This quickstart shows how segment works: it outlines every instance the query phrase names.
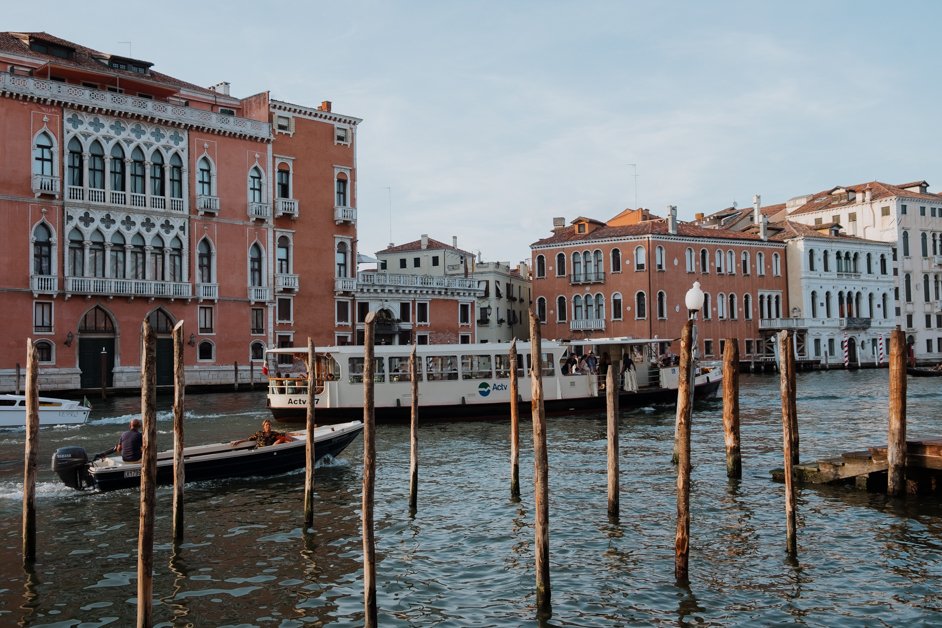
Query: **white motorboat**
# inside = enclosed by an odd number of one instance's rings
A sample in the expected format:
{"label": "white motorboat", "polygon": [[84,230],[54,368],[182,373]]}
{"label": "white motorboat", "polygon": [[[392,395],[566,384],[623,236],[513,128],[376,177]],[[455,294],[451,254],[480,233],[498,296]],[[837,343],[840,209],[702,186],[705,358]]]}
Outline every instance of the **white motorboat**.
{"label": "white motorboat", "polygon": [[[39,397],[39,417],[41,426],[73,424],[80,424],[86,422],[91,411],[90,405],[85,401],[80,401],[46,397]],[[26,423],[26,395],[0,394],[0,427],[23,427]]]}

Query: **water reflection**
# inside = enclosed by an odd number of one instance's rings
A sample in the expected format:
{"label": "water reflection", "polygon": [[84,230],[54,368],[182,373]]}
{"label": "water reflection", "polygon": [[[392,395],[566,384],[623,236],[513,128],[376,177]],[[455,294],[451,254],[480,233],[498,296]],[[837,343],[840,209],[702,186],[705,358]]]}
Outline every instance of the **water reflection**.
{"label": "water reflection", "polygon": [[20,618],[17,625],[23,626],[32,625],[31,619],[34,615],[39,605],[39,596],[38,589],[39,581],[33,566],[28,565],[23,568],[23,590],[22,601],[19,607],[21,611]]}

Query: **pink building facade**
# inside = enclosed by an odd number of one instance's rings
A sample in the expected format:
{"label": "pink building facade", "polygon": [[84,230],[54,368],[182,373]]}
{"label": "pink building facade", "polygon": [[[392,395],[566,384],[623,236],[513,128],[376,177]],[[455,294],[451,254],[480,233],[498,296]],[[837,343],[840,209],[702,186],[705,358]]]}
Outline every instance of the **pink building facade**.
{"label": "pink building facade", "polygon": [[[356,241],[355,144],[356,118],[331,113],[329,102],[311,109],[270,100],[267,92],[243,99],[231,97],[226,83],[207,89],[156,72],[149,62],[103,53],[42,33],[0,33],[0,124],[7,135],[0,170],[0,210],[6,221],[0,258],[0,298],[9,321],[0,332],[0,390],[16,389],[17,364],[24,364],[27,337],[37,345],[43,390],[139,386],[141,321],[149,318],[158,335],[158,383],[170,383],[172,354],[170,330],[183,319],[186,339],[185,360],[188,384],[232,383],[235,371],[242,381],[259,377],[265,347],[313,338],[322,345],[333,340],[341,326],[334,316],[344,296],[338,277],[353,274]],[[337,261],[342,252],[351,261],[345,271]]]}

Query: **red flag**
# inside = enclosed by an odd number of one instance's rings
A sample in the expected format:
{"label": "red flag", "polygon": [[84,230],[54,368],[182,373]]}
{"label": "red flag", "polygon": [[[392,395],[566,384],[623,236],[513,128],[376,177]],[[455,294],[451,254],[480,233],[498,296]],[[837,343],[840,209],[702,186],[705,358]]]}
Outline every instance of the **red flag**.
{"label": "red flag", "polygon": [[264,375],[268,375],[268,371],[267,366],[263,366],[262,369],[262,374]]}

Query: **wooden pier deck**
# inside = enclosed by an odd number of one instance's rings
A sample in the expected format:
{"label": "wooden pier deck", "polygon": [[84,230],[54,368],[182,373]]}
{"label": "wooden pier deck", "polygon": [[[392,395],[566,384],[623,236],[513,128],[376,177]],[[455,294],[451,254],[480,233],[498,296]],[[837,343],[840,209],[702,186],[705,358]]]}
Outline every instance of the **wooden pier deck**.
{"label": "wooden pier deck", "polygon": [[[794,465],[794,480],[800,484],[842,484],[851,485],[863,490],[886,492],[888,463],[886,446],[875,446],[863,451],[846,452],[836,457],[822,459],[815,462]],[[907,441],[906,462],[907,493],[914,495],[942,495],[942,438]],[[784,481],[784,469],[776,469],[771,472],[774,480]]]}

